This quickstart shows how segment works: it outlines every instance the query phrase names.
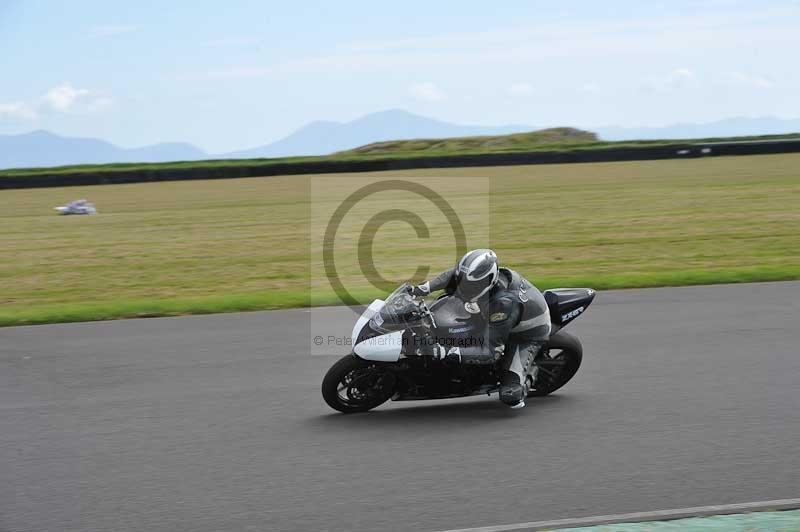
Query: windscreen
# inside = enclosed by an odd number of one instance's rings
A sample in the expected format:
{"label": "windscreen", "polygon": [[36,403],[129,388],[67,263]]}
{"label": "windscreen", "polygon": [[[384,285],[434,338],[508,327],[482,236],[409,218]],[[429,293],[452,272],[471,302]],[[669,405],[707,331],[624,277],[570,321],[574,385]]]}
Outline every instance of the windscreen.
{"label": "windscreen", "polygon": [[374,330],[388,332],[406,329],[410,327],[419,326],[422,322],[422,315],[419,310],[418,304],[410,293],[409,285],[405,283],[386,298],[385,303],[381,310],[374,315],[370,321],[370,325]]}

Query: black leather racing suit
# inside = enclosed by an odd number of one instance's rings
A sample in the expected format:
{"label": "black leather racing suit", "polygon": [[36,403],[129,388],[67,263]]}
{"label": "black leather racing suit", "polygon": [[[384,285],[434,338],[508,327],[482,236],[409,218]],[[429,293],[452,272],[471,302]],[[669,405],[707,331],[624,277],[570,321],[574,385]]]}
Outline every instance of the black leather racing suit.
{"label": "black leather racing suit", "polygon": [[[542,293],[532,284],[512,269],[500,268],[497,284],[485,295],[477,301],[484,324],[484,341],[475,346],[460,349],[461,363],[484,364],[494,363],[500,356],[502,368],[500,398],[506,404],[515,405],[525,400],[526,380],[533,360],[544,343],[548,340],[551,329],[549,310]],[[456,292],[456,271],[454,267],[420,286],[424,292],[442,290],[450,296]]]}

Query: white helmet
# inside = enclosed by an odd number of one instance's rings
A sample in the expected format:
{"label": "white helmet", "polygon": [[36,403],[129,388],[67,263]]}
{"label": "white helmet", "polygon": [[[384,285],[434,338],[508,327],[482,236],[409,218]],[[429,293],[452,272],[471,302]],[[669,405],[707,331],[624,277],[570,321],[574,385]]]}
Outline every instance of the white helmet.
{"label": "white helmet", "polygon": [[497,282],[498,276],[497,255],[490,249],[478,249],[466,253],[459,261],[456,267],[456,278],[457,282],[456,293],[464,302],[475,301],[487,293]]}

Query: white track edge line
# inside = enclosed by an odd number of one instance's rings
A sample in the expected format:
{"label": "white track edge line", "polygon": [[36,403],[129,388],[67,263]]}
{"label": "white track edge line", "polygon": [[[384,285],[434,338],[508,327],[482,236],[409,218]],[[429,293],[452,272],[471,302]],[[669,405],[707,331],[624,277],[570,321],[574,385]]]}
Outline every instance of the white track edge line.
{"label": "white track edge line", "polygon": [[469,528],[447,530],[439,532],[503,532],[524,529],[535,529],[561,527],[569,527],[577,525],[589,526],[593,525],[608,524],[625,521],[629,522],[637,520],[644,521],[651,521],[661,518],[689,517],[715,513],[732,513],[738,510],[766,509],[779,507],[785,509],[792,507],[800,507],[800,498],[719,505],[715,505],[622,514],[593,516],[578,518],[570,518],[546,521],[525,522],[521,523]]}

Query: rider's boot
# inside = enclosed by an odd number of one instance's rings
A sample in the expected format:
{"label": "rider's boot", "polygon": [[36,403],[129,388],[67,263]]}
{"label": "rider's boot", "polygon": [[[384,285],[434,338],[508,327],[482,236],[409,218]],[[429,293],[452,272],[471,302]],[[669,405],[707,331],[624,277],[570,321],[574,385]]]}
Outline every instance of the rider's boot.
{"label": "rider's boot", "polygon": [[502,362],[502,371],[499,396],[502,402],[514,409],[523,408],[532,380],[530,373],[534,357],[538,351],[538,345],[535,349],[530,347],[520,349],[520,346],[516,345],[512,353],[507,353]]}
{"label": "rider's boot", "polygon": [[526,394],[524,392],[524,387],[521,383],[519,377],[515,372],[509,371],[504,371],[502,376],[500,390],[500,401],[512,408],[521,408],[525,406],[524,398]]}

